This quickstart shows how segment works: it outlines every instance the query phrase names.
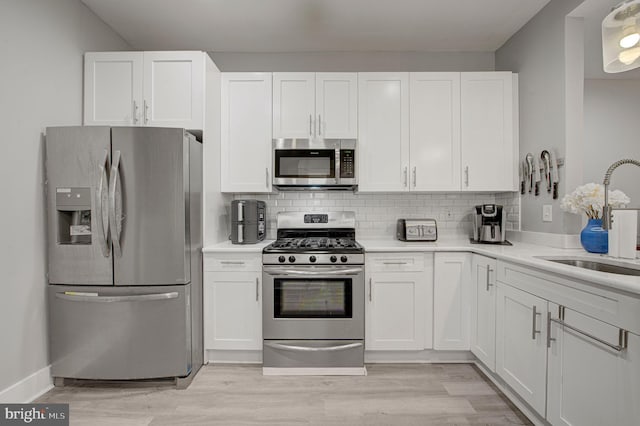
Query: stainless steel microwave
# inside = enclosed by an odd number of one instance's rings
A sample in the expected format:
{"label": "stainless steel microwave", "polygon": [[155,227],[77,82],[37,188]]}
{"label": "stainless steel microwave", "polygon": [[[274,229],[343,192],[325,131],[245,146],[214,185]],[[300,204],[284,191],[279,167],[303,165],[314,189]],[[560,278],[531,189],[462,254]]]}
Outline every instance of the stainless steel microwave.
{"label": "stainless steel microwave", "polygon": [[320,189],[354,189],[357,184],[356,149],[356,139],[273,139],[273,186],[281,190]]}

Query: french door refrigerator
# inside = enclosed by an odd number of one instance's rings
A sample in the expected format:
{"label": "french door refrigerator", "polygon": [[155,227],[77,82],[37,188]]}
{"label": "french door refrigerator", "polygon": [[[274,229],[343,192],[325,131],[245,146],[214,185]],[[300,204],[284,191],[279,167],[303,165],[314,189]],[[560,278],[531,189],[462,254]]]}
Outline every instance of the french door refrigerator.
{"label": "french door refrigerator", "polygon": [[56,384],[62,384],[65,378],[111,380],[173,377],[179,386],[187,386],[203,362],[201,218],[202,178],[202,144],[183,129],[132,127],[78,127],[49,127],[46,131],[46,159],[48,222],[48,285],[51,369]]}

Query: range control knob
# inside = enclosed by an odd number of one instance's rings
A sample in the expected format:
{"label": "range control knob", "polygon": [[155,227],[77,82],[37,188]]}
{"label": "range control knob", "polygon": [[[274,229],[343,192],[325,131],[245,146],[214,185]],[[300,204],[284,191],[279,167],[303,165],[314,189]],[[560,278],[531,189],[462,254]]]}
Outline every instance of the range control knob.
{"label": "range control knob", "polygon": [[333,264],[334,263],[337,261],[337,257],[332,255],[330,258],[330,260]]}
{"label": "range control knob", "polygon": [[289,258],[289,262],[294,263],[296,259],[294,256],[290,256]]}
{"label": "range control knob", "polygon": [[312,263],[316,262],[317,258],[316,260],[316,256],[313,256],[313,255],[309,257],[309,261]]}
{"label": "range control knob", "polygon": [[284,263],[286,259],[285,256],[280,256],[279,255],[278,260],[280,263]]}
{"label": "range control knob", "polygon": [[345,255],[341,256],[340,260],[344,263],[347,262],[348,258],[347,260],[347,256],[343,256]]}

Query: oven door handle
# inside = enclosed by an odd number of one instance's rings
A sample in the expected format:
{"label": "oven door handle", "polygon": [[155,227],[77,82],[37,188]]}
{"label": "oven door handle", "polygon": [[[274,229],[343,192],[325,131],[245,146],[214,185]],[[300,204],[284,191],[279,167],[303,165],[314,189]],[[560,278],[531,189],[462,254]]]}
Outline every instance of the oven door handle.
{"label": "oven door handle", "polygon": [[264,345],[275,349],[291,351],[298,352],[332,352],[352,349],[357,348],[363,346],[363,344],[359,342],[341,345],[326,347],[310,347],[291,345],[286,345],[278,343],[269,342],[265,342]]}
{"label": "oven door handle", "polygon": [[356,275],[363,272],[363,268],[352,268],[320,270],[312,270],[290,269],[280,269],[280,267],[263,267],[263,271],[268,274],[274,276],[288,276],[292,275],[305,276],[320,276],[351,275]]}

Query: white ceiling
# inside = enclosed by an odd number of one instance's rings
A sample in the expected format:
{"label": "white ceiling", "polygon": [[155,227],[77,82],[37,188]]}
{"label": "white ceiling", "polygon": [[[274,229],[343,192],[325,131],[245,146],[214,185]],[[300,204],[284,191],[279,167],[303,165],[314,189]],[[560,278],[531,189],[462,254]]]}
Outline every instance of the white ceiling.
{"label": "white ceiling", "polygon": [[159,50],[182,49],[227,52],[322,52],[355,51],[409,51],[426,52],[441,51],[494,52],[550,1],[547,0],[263,0],[81,0],[134,48],[142,50]]}

